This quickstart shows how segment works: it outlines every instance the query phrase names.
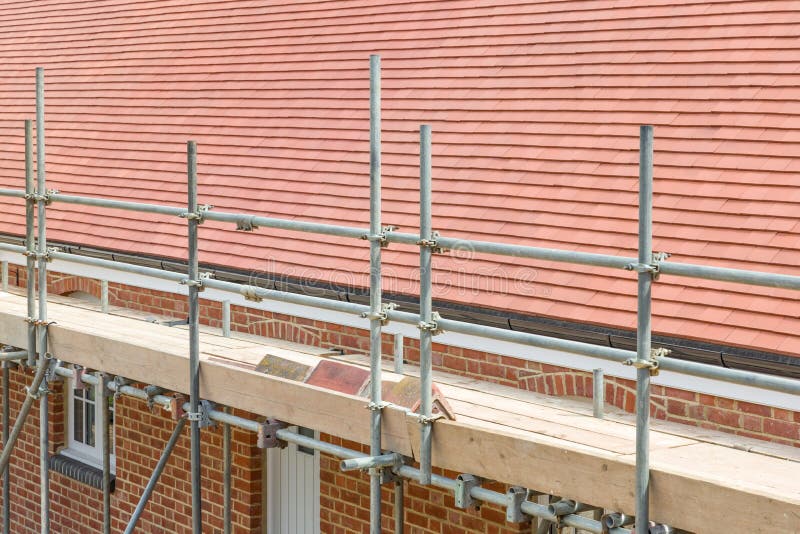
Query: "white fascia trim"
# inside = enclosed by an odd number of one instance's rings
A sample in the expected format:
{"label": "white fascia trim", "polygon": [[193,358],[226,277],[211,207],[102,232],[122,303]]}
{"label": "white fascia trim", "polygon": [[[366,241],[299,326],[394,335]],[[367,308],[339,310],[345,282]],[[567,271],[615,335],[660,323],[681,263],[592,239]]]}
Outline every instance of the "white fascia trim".
{"label": "white fascia trim", "polygon": [[[538,348],[516,343],[494,340],[478,336],[447,332],[435,338],[437,343],[465,348],[589,372],[595,369],[602,369],[606,375],[635,380],[635,370],[627,366],[597,358],[560,351]],[[797,411],[798,399],[795,395],[725,382],[717,380],[663,371],[651,380],[653,384]],[[260,302],[248,301],[241,295],[208,288],[202,294],[202,298],[217,301],[229,300],[231,304],[314,320],[364,329],[368,328],[368,320],[356,316],[309,306],[293,304],[265,299]],[[52,271],[130,285],[143,288],[187,295],[187,286],[152,277],[82,264],[65,260],[55,260],[47,267]],[[415,326],[391,322],[384,328],[384,332],[391,334],[401,334],[410,338],[419,338],[419,331]],[[0,260],[22,265],[22,260],[18,254],[0,251]]]}

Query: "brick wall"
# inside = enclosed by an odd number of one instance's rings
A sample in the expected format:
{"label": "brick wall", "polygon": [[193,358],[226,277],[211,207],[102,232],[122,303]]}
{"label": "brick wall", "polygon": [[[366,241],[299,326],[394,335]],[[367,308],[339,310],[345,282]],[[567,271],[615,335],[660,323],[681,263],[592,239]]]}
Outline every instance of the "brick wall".
{"label": "brick wall", "polygon": [[[653,417],[800,447],[800,413],[660,386],[653,386]],[[112,498],[114,531],[122,531],[175,424],[164,412],[149,413],[139,400],[120,398],[116,415],[117,460],[117,488]],[[592,390],[592,374],[525,360],[434,343],[434,369],[552,395],[590,398]],[[530,531],[530,524],[508,524],[501,509],[488,505],[475,512],[455,509],[452,496],[442,491],[405,482],[407,532],[425,534],[479,533],[516,534]],[[232,306],[232,330],[364,354],[368,353],[368,331],[243,307]],[[338,534],[368,532],[369,480],[363,473],[340,473],[337,460],[323,455],[321,462],[321,510],[322,532]],[[183,436],[140,523],[140,533],[190,532],[189,437]],[[14,532],[38,532],[39,489],[38,476],[38,408],[33,409],[12,462],[12,501]],[[234,532],[257,533],[261,520],[261,453],[254,445],[255,435],[234,429]],[[101,492],[54,473],[51,482],[53,523],[57,532],[97,532],[101,523]],[[220,429],[203,431],[204,532],[222,532],[222,462]],[[178,319],[188,315],[185,296],[110,283],[109,304]],[[50,273],[50,291],[57,295],[79,291],[100,297],[100,285],[98,281]],[[635,383],[610,377],[606,383],[606,402],[632,413],[635,399]],[[63,393],[56,383],[50,396],[52,453],[64,443]],[[201,321],[211,326],[221,327],[221,304],[201,299]],[[31,379],[19,369],[13,371],[11,414],[15,414],[23,398],[23,385]],[[390,484],[383,491],[385,529],[392,530],[393,489]],[[419,362],[419,341],[405,338],[405,356],[409,362]],[[12,266],[10,280],[24,285],[24,271]],[[366,447],[327,436],[331,442],[365,451]],[[392,353],[393,337],[384,335],[384,354]]]}
{"label": "brick wall", "polygon": [[[117,400],[115,417],[116,457],[116,487],[112,497],[112,532],[123,532],[175,424],[168,412],[158,409],[153,413],[149,412],[143,402],[129,397],[121,397]],[[187,425],[137,526],[137,533],[191,533],[191,490],[189,476],[189,434]],[[14,534],[38,533],[40,508],[39,479],[39,410],[36,402],[29,416],[12,457],[10,469],[11,489],[11,521]],[[232,522],[236,533],[261,533],[261,452],[256,446],[254,433],[232,429]],[[53,533],[95,533],[102,530],[102,491],[51,470],[51,523]],[[221,534],[223,526],[222,453],[222,430],[220,426],[202,431],[202,465],[204,507],[203,511],[204,533]],[[65,443],[63,382],[51,383],[49,398],[51,443],[49,453],[54,454]],[[32,373],[18,367],[10,371],[10,410],[13,423],[25,396],[24,387],[30,382]],[[251,418],[256,416],[243,412],[235,412],[239,416]]]}
{"label": "brick wall", "polygon": [[[491,504],[484,504],[479,509],[463,510],[456,508],[453,494],[431,486],[426,487],[407,481],[404,484],[404,515],[407,534],[523,534],[531,532],[531,522],[509,523],[505,521],[505,510]],[[368,475],[357,472],[340,472],[339,467],[340,460],[323,454],[320,463],[320,487],[321,531],[327,534],[358,534],[369,531],[369,515],[370,483]],[[382,491],[382,527],[387,533],[394,530],[394,484],[387,484]],[[337,445],[361,451],[368,456],[368,447],[332,436],[321,437]],[[492,481],[481,485],[490,490],[505,492],[508,487]],[[457,477],[457,473],[434,468],[433,473],[452,478]]]}

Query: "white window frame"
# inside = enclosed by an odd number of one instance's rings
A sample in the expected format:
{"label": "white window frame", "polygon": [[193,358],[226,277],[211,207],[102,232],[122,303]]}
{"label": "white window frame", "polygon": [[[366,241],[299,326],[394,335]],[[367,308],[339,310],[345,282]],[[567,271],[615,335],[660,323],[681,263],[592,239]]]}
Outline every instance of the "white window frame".
{"label": "white window frame", "polygon": [[[65,397],[66,407],[66,446],[59,452],[63,455],[100,469],[102,469],[103,462],[102,453],[104,436],[100,429],[103,413],[103,403],[98,401],[102,398],[102,384],[92,385],[84,383],[84,389],[93,388],[95,396],[94,406],[95,438],[95,446],[90,446],[74,439],[74,398],[75,380],[72,376],[65,380],[66,393]],[[110,454],[111,472],[115,474],[116,458],[113,447],[111,456]],[[116,445],[114,437],[114,427],[112,423],[111,432],[112,445]]]}

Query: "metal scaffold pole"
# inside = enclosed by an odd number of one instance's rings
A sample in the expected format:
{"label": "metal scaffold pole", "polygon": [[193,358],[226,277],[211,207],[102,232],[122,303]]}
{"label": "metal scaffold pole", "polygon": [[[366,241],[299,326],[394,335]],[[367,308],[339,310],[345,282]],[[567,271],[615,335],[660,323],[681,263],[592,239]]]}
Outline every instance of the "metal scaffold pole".
{"label": "metal scaffold pole", "polygon": [[[36,70],[36,117],[37,201],[38,211],[37,215],[38,231],[37,257],[39,302],[37,331],[40,363],[47,365],[43,361],[48,350],[47,343],[47,260],[46,215],[47,194],[46,185],[45,156],[44,99],[44,70],[39,66]],[[50,513],[49,488],[49,415],[46,376],[44,376],[44,387],[40,389],[40,472],[41,530],[42,534],[49,533]]]}
{"label": "metal scaffold pole", "polygon": [[33,122],[28,118],[24,123],[25,149],[25,162],[26,234],[25,243],[26,269],[26,283],[28,330],[28,350],[27,365],[31,367],[35,365],[36,351],[36,327],[34,321],[36,313],[35,278],[36,271],[35,240],[35,186],[33,164]]}
{"label": "metal scaffold pole", "polygon": [[[381,252],[382,243],[381,210],[381,87],[380,83],[381,71],[380,57],[373,54],[370,58],[370,238],[370,371],[370,405],[371,415],[370,454],[378,457],[381,453],[382,379],[381,374],[382,352],[382,323],[385,318],[382,305]],[[381,468],[371,468],[370,473],[370,534],[381,534]]]}
{"label": "metal scaffold pole", "polygon": [[[9,409],[10,396],[9,391],[9,367],[12,362],[2,361],[2,400],[3,404],[2,421],[2,438],[3,448],[5,448],[9,438],[9,422],[10,424]],[[9,471],[3,473],[2,481],[3,493],[3,505],[2,516],[3,528],[2,532],[5,534],[10,534],[10,482]]]}
{"label": "metal scaffold pole", "polygon": [[186,418],[180,418],[177,423],[171,435],[145,488],[124,532],[124,534],[132,534],[138,521],[146,506],[170,457],[184,427],[186,422]]}
{"label": "metal scaffold pole", "polygon": [[103,534],[111,534],[111,452],[113,440],[113,436],[111,426],[112,408],[109,400],[114,398],[107,385],[107,375],[99,371],[95,376],[102,385],[101,392],[98,399],[102,404],[101,412],[102,416],[101,421],[102,457],[102,480],[103,502],[103,521],[102,530]]}
{"label": "metal scaffold pole", "polygon": [[636,532],[647,533],[649,528],[649,435],[650,413],[650,382],[653,365],[651,353],[651,292],[653,277],[652,224],[653,158],[653,126],[642,126],[640,130],[639,199],[639,246],[638,255],[637,358],[634,364],[637,368],[636,393],[636,451],[635,520]]}
{"label": "metal scaffold pole", "polygon": [[432,255],[434,246],[431,209],[431,127],[423,124],[420,128],[420,238],[418,243],[420,247],[420,315],[419,319],[420,335],[420,412],[421,434],[420,457],[420,484],[427,485],[431,483],[432,455],[432,338],[437,325],[433,322],[432,301]]}
{"label": "metal scaffold pole", "polygon": [[192,528],[193,534],[202,534],[201,460],[199,378],[199,293],[200,287],[198,259],[198,229],[200,218],[197,201],[197,150],[195,141],[188,141],[187,146],[188,208],[187,218],[188,224],[188,267],[189,333],[190,401],[190,411],[188,415],[191,419],[190,435],[191,441],[191,462]]}

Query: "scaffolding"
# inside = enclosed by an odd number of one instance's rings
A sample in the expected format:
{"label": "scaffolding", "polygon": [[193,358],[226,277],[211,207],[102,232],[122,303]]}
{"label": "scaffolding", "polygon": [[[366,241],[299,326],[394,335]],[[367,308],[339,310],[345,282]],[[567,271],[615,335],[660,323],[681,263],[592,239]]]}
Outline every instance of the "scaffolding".
{"label": "scaffolding", "polygon": [[[32,121],[25,120],[25,190],[0,189],[0,196],[25,199],[26,233],[24,246],[0,243],[0,250],[25,255],[27,275],[28,348],[2,353],[3,447],[0,459],[4,498],[2,516],[5,533],[10,532],[8,464],[17,439],[34,402],[40,400],[41,490],[41,533],[49,532],[47,380],[66,376],[90,385],[103,385],[104,395],[127,395],[186,414],[177,423],[125,532],[132,532],[187,421],[190,425],[191,451],[192,531],[202,533],[200,462],[201,431],[211,420],[224,424],[224,512],[226,533],[230,531],[230,430],[232,426],[258,433],[260,448],[290,442],[341,458],[342,470],[368,470],[370,481],[370,533],[381,533],[381,487],[395,483],[395,532],[403,533],[403,479],[452,491],[458,507],[465,508],[475,501],[491,502],[505,508],[508,521],[519,521],[529,516],[539,518],[539,532],[546,532],[552,523],[598,534],[630,534],[633,525],[636,532],[667,533],[673,529],[649,521],[649,459],[650,379],[659,369],[799,395],[800,381],[669,358],[667,350],[651,347],[651,286],[660,274],[800,290],[800,276],[740,270],[666,261],[668,255],[652,251],[653,126],[640,127],[638,254],[637,258],[450,238],[432,231],[431,196],[432,169],[430,125],[420,127],[420,234],[402,233],[381,224],[381,137],[380,57],[370,56],[370,221],[368,229],[215,211],[197,203],[197,146],[192,140],[187,143],[188,199],[185,207],[129,202],[64,194],[47,189],[45,170],[44,101],[43,68],[36,68],[36,180],[34,185]],[[635,517],[603,511],[564,497],[545,506],[528,499],[531,493],[527,488],[511,487],[505,495],[482,487],[478,478],[466,473],[453,479],[433,474],[431,454],[436,418],[432,410],[432,338],[444,330],[605,359],[636,368],[636,456]],[[355,315],[368,320],[370,332],[370,455],[291,432],[287,429],[235,416],[199,397],[199,293],[205,286],[255,299],[269,299]],[[67,367],[48,351],[47,262],[53,258],[149,276],[188,286],[189,320],[189,401],[180,403],[153,386],[142,389],[130,385],[126,379]],[[632,271],[637,275],[637,345],[633,351],[449,320],[432,310],[432,255],[443,250],[467,248],[478,253],[543,260]],[[198,227],[205,220],[236,224],[238,229],[272,228],[369,241],[370,256],[370,298],[368,306],[218,280],[199,272]],[[74,254],[47,247],[46,207],[53,202],[133,211],[186,219],[188,230],[188,269],[186,274]],[[412,325],[420,329],[421,406],[417,415],[420,437],[419,469],[407,464],[401,455],[383,449],[381,441],[381,413],[387,405],[381,398],[382,328],[389,320]],[[416,246],[419,250],[420,314],[401,312],[381,298],[381,250],[391,244]],[[9,365],[15,361],[36,370],[13,428],[9,429]],[[101,429],[105,434],[103,453],[103,533],[111,533],[109,419],[107,403]],[[230,309],[227,300],[223,306],[223,333],[230,336]],[[38,315],[34,279],[38,267]],[[595,386],[596,407],[603,391]],[[105,282],[102,309],[108,308]],[[4,263],[4,286],[6,290],[8,266]],[[593,519],[579,514],[594,509]]]}

